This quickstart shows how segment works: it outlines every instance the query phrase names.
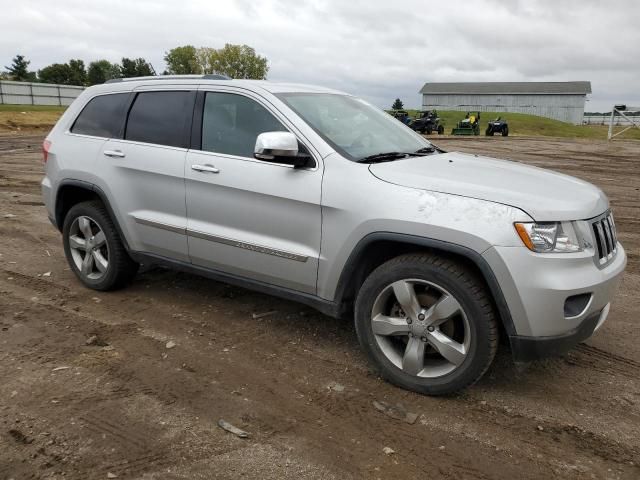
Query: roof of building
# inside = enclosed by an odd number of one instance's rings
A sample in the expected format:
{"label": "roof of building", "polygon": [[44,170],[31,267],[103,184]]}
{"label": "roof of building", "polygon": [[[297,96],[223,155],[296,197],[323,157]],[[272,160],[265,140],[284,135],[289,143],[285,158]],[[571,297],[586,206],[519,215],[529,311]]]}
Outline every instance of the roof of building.
{"label": "roof of building", "polygon": [[464,82],[442,83],[426,83],[419,92],[423,94],[583,94],[591,94],[591,82],[587,81],[571,81],[569,82]]}

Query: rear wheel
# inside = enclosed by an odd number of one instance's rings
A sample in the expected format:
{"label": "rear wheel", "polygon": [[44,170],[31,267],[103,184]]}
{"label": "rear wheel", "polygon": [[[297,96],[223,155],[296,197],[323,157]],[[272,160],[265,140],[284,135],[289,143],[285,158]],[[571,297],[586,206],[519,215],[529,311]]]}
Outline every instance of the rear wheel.
{"label": "rear wheel", "polygon": [[72,270],[84,285],[92,289],[104,291],[117,289],[128,283],[136,274],[138,266],[129,256],[110,217],[103,204],[98,201],[91,201],[77,204],[70,209],[65,218],[63,228],[63,244],[66,258]]}
{"label": "rear wheel", "polygon": [[437,129],[438,135],[440,135],[444,134],[444,128],[441,124]]}
{"label": "rear wheel", "polygon": [[426,132],[429,135],[433,134],[432,133],[432,129],[431,127],[427,127]]}
{"label": "rear wheel", "polygon": [[497,348],[498,332],[491,302],[483,284],[474,274],[458,263],[428,254],[412,254],[395,258],[380,266],[366,279],[357,297],[355,319],[359,342],[384,378],[401,387],[421,393],[433,395],[449,394],[467,387],[476,382],[490,366]]}

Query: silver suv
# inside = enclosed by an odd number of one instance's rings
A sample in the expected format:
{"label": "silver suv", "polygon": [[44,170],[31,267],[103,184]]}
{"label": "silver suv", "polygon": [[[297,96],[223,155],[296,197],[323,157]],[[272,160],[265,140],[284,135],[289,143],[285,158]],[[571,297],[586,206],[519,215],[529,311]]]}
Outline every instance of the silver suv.
{"label": "silver suv", "polygon": [[98,291],[116,289],[133,279],[139,264],[162,264],[301,302],[334,317],[354,317],[359,341],[377,369],[388,380],[407,389],[434,395],[451,393],[475,383],[492,364],[500,335],[509,342],[515,362],[522,362],[565,351],[587,338],[603,324],[626,263],[606,197],[597,187],[571,177],[516,163],[441,150],[389,115],[354,96],[319,87],[253,81],[168,76],[114,81],[87,89],[67,110],[43,143],[46,174],[41,187],[51,221],[62,233],[65,253],[72,269],[83,284]]}

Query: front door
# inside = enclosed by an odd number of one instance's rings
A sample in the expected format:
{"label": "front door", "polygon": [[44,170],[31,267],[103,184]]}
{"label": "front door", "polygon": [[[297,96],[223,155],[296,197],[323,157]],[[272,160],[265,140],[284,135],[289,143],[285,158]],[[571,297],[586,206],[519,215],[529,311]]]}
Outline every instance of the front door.
{"label": "front door", "polygon": [[193,263],[227,273],[307,293],[315,293],[321,231],[321,193],[322,167],[317,163],[313,168],[297,169],[284,165],[257,160],[252,156],[257,135],[264,132],[288,130],[273,110],[259,98],[237,93],[221,92],[202,92],[203,98],[200,103],[202,122],[200,149],[193,149],[188,152],[185,168],[189,254]]}

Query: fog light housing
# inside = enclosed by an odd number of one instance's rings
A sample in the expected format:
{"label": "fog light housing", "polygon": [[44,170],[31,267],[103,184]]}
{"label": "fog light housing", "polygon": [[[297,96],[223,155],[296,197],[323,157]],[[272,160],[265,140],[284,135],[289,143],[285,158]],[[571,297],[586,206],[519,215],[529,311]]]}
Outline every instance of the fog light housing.
{"label": "fog light housing", "polygon": [[590,302],[592,297],[592,293],[584,293],[582,294],[572,295],[565,300],[564,307],[564,318],[571,318],[579,316],[584,313]]}

